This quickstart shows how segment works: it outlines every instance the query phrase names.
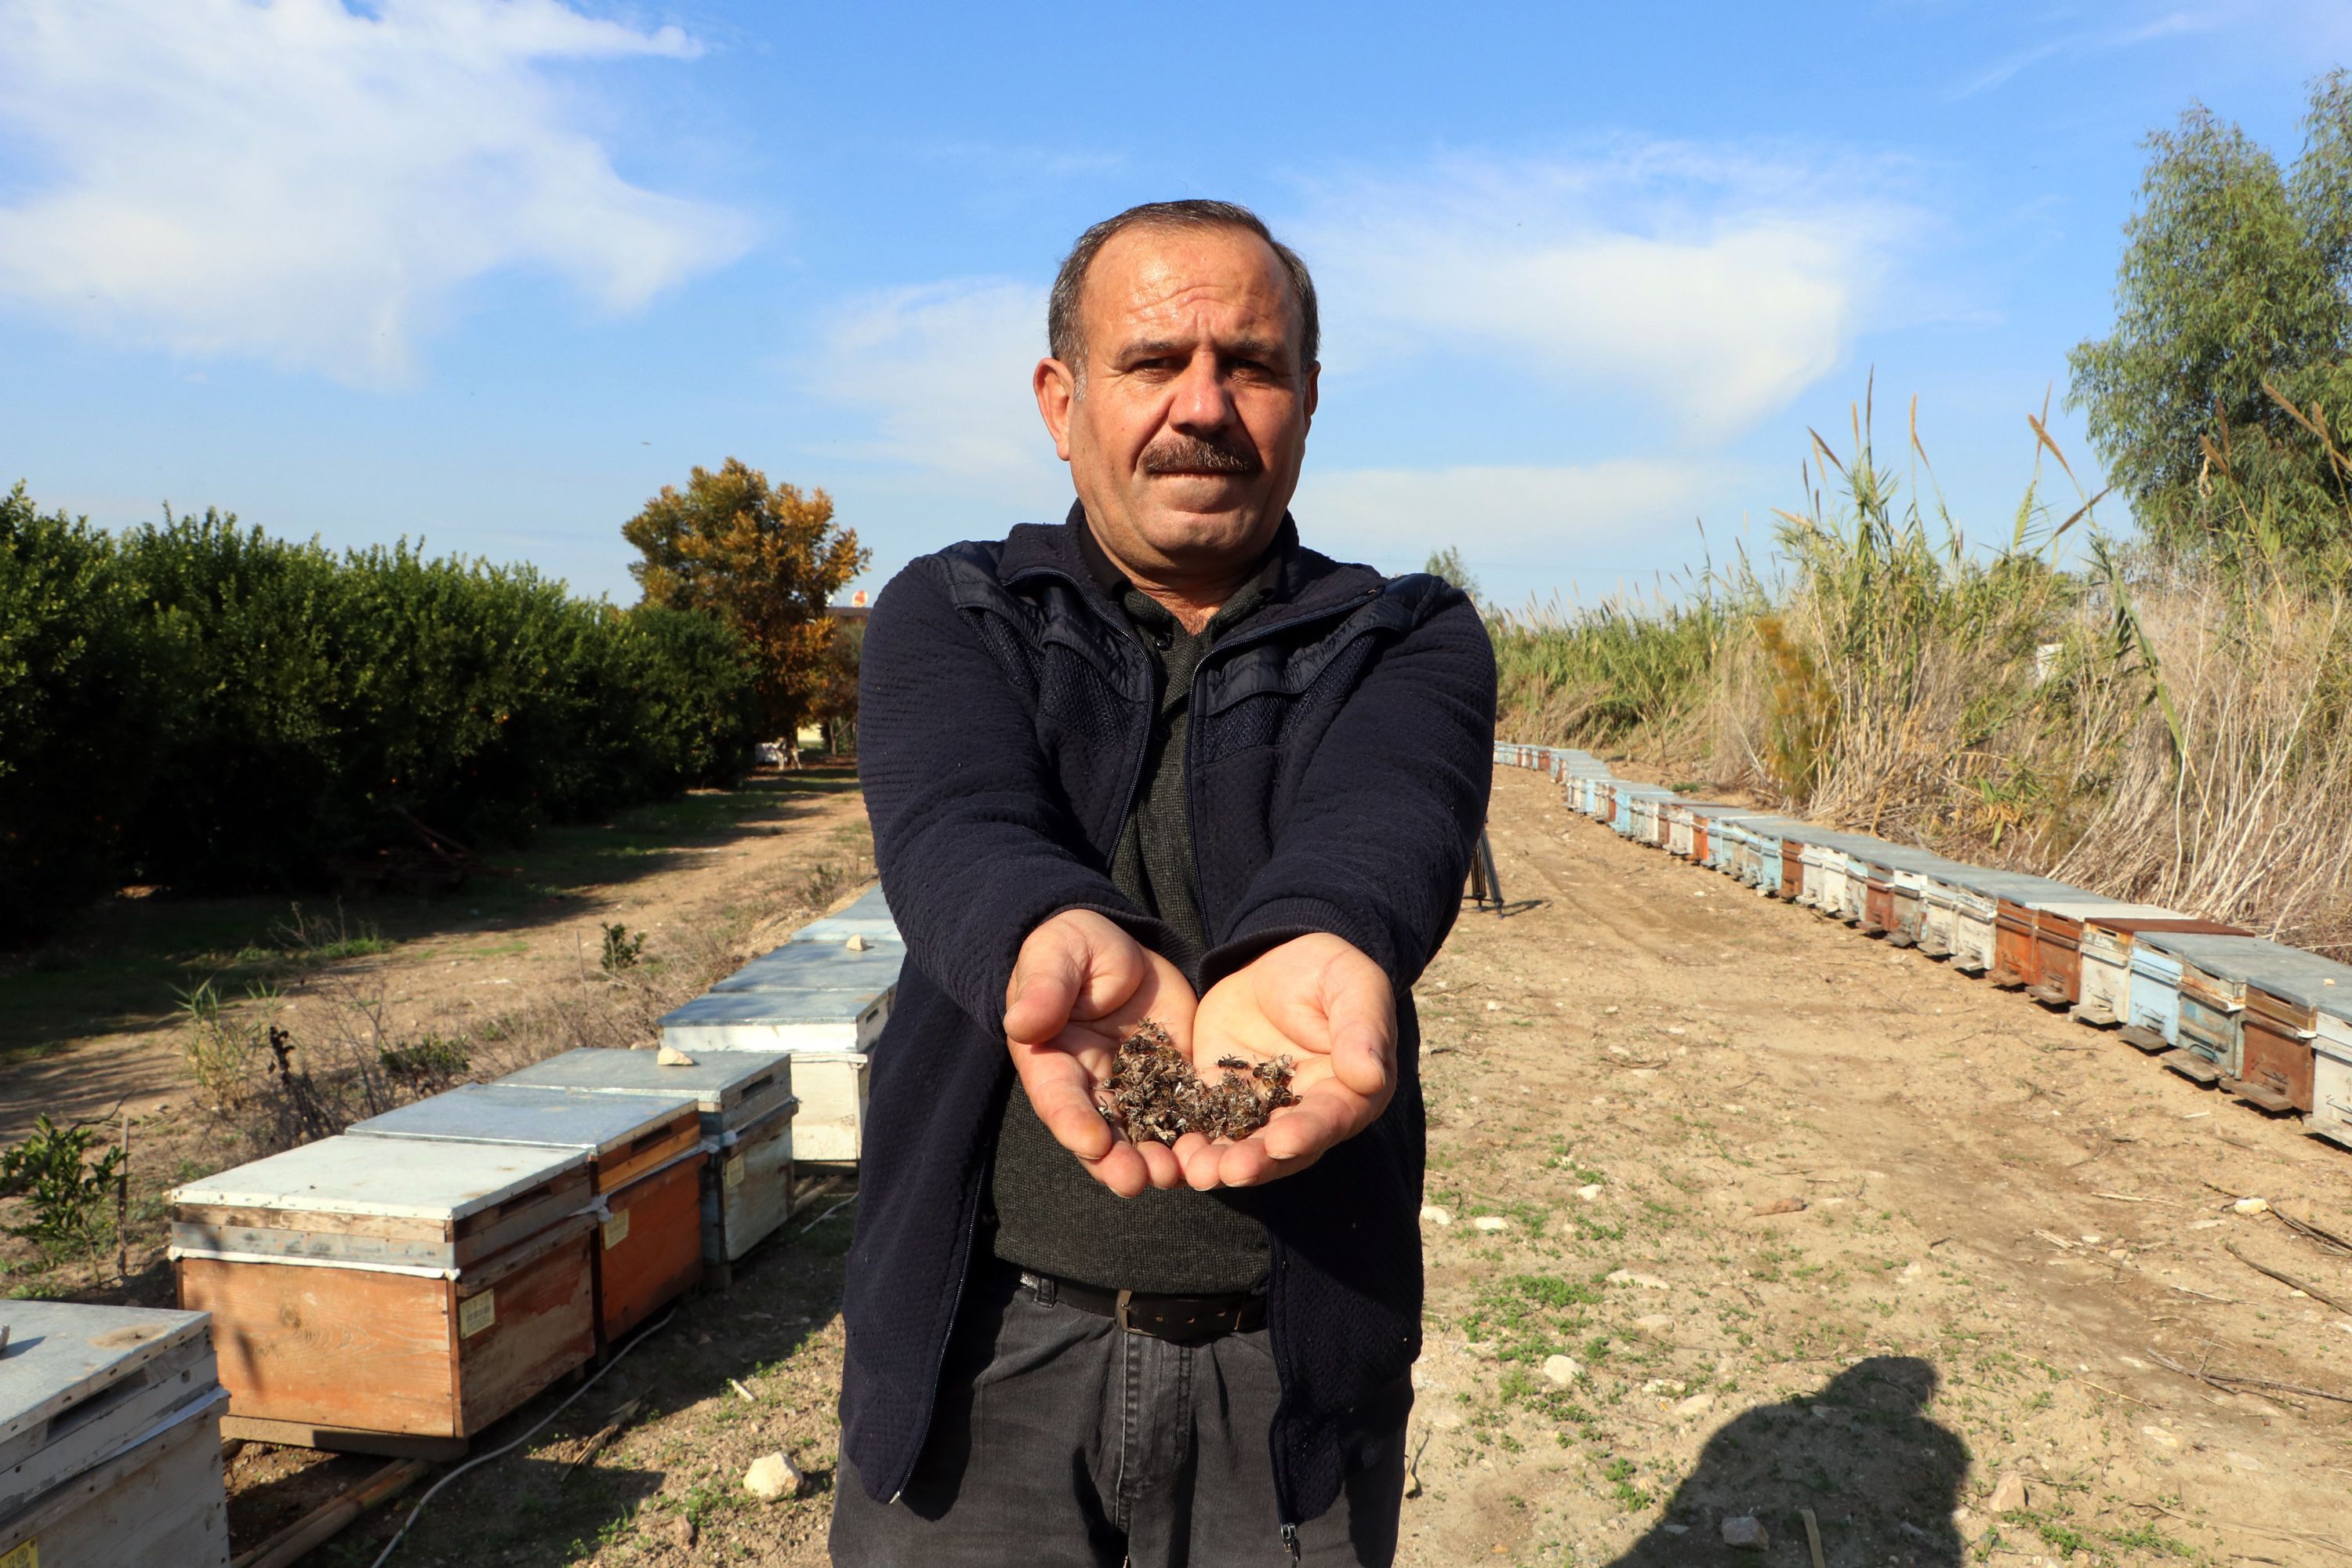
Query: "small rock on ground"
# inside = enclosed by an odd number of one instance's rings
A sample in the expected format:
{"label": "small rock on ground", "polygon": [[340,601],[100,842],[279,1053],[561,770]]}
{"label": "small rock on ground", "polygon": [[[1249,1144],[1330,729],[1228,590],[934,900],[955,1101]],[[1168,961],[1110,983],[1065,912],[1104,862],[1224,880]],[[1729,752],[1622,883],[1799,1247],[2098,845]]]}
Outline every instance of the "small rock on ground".
{"label": "small rock on ground", "polygon": [[2014,1472],[2009,1472],[2001,1475],[1996,1483],[1989,1503],[1990,1510],[1997,1515],[2031,1507],[2031,1489],[2023,1477]]}
{"label": "small rock on ground", "polygon": [[746,1472],[743,1480],[744,1489],[760,1500],[772,1501],[798,1495],[803,1483],[802,1474],[784,1453],[777,1451],[763,1456],[754,1461]]}
{"label": "small rock on ground", "polygon": [[1735,1516],[1725,1520],[1720,1528],[1721,1537],[1726,1545],[1738,1549],[1762,1552],[1769,1547],[1769,1533],[1761,1521],[1753,1516]]}

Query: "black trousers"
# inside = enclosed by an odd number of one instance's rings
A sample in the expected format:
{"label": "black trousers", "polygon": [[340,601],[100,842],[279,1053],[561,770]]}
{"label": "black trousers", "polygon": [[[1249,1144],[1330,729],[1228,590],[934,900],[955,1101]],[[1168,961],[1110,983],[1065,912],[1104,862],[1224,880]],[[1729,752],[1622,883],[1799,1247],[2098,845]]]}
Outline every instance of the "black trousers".
{"label": "black trousers", "polygon": [[[836,1476],[830,1544],[835,1568],[1189,1568],[1287,1564],[1272,1480],[1267,1431],[1280,1394],[1266,1331],[1228,1335],[1191,1346],[1124,1332],[1110,1320],[1046,1299],[1006,1272],[977,1281],[951,1345],[930,1436],[911,1482],[893,1504],[875,1503],[844,1455]],[[1321,1568],[1390,1564],[1395,1551],[1405,1462],[1402,1424],[1379,1464],[1353,1477],[1330,1511],[1298,1527],[1300,1562]]]}

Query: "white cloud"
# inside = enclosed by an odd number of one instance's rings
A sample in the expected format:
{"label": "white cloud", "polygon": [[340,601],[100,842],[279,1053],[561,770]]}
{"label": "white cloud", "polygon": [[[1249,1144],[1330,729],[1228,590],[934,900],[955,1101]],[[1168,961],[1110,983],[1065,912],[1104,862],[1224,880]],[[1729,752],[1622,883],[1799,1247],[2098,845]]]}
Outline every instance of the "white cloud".
{"label": "white cloud", "polygon": [[1512,163],[1459,157],[1403,179],[1361,179],[1318,187],[1294,231],[1326,298],[1326,359],[1336,374],[1433,350],[1529,369],[1595,402],[1634,401],[1663,413],[1681,435],[1718,438],[1783,407],[1843,361],[1884,275],[1917,224],[1910,206],[1887,194],[1885,172],[1853,162],[1780,161],[1726,155],[1673,144],[1622,142],[1576,159]]}
{"label": "white cloud", "polygon": [[850,450],[856,456],[932,470],[1016,497],[1066,494],[1067,480],[1037,411],[1029,379],[1045,349],[1045,289],[1039,286],[999,279],[967,279],[879,292],[849,302],[828,318],[811,377],[818,393],[871,410],[876,435]]}
{"label": "white cloud", "polygon": [[1640,554],[1658,527],[1686,526],[1722,476],[1717,465],[1628,458],[1563,466],[1469,466],[1436,468],[1318,470],[1310,459],[1293,506],[1305,539],[1327,553],[1398,569],[1417,568],[1432,550],[1458,545],[1475,569],[1489,563],[1532,559],[1573,564],[1581,557]]}
{"label": "white cloud", "polygon": [[2015,77],[2042,63],[2063,57],[2092,57],[2117,52],[2138,45],[2178,36],[2210,33],[2243,19],[2244,5],[2229,7],[2208,6],[2196,10],[2173,10],[2139,25],[2109,29],[2070,32],[2045,39],[2010,55],[1964,79],[1948,96],[1957,101],[1999,89]]}
{"label": "white cloud", "polygon": [[604,310],[628,310],[692,273],[737,256],[750,239],[743,219],[710,205],[650,192],[622,178],[597,141],[570,125],[551,63],[651,57],[691,58],[698,48],[675,26],[648,32],[583,15],[554,0],[385,0],[366,14],[320,0],[0,0],[0,128],[45,154],[45,177],[16,181],[20,195],[0,200],[0,297],[124,341],[193,354],[232,353],[360,382],[397,381],[410,373],[415,337],[446,313],[463,284],[516,267],[557,274]]}

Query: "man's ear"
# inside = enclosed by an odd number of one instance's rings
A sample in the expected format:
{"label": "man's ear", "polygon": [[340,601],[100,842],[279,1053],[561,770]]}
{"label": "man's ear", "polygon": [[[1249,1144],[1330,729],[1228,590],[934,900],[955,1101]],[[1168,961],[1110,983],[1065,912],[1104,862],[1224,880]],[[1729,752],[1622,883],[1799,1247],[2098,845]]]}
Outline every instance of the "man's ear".
{"label": "man's ear", "polygon": [[1319,396],[1319,362],[1307,365],[1306,374],[1303,404],[1306,419],[1310,426],[1318,406]]}
{"label": "man's ear", "polygon": [[1058,457],[1066,463],[1070,458],[1069,426],[1076,392],[1073,369],[1058,359],[1049,357],[1039,361],[1033,374],[1033,388],[1044,423],[1053,437]]}

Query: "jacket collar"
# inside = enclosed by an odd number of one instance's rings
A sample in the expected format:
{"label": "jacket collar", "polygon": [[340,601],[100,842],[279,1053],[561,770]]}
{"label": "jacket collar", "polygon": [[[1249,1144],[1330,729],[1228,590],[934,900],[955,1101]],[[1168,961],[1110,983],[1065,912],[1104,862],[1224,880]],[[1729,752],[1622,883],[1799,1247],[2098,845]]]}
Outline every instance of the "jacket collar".
{"label": "jacket collar", "polygon": [[[1265,602],[1229,632],[1354,604],[1380,588],[1385,579],[1368,567],[1343,565],[1301,544],[1295,521],[1286,512],[1272,547],[1280,564]],[[1087,528],[1083,505],[1076,502],[1062,524],[1017,524],[1007,537],[999,558],[998,577],[1009,587],[1035,575],[1054,576],[1066,581],[1100,611],[1123,625],[1124,616],[1112,587],[1091,567],[1079,536]]]}

